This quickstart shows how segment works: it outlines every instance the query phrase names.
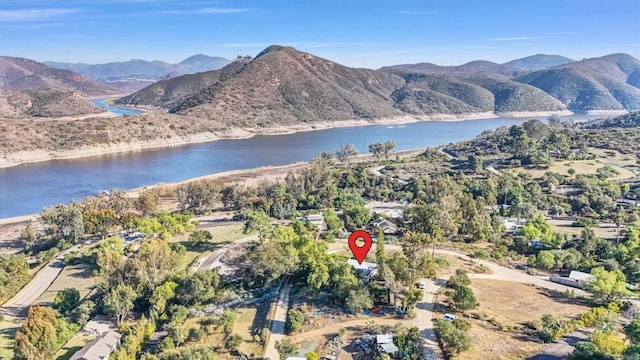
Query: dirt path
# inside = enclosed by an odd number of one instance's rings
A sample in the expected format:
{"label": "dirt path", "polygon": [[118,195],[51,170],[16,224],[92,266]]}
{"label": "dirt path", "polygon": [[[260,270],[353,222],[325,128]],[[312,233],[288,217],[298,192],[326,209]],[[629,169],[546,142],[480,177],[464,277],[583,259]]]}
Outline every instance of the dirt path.
{"label": "dirt path", "polygon": [[219,273],[221,274],[233,269],[228,265],[221,261],[222,257],[229,251],[237,247],[239,247],[248,242],[258,240],[258,235],[252,235],[237,240],[222,247],[214,251],[203,259],[200,259],[200,264],[196,271],[211,270],[217,267],[221,267]]}

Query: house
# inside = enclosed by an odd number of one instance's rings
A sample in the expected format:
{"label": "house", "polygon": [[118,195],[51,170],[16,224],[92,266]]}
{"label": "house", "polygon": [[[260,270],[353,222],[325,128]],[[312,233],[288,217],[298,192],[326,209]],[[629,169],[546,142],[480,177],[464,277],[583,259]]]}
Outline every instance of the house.
{"label": "house", "polygon": [[116,350],[120,345],[121,334],[112,330],[109,330],[88,343],[71,357],[70,360],[107,360],[112,352]]}
{"label": "house", "polygon": [[393,343],[393,335],[385,334],[387,335],[376,335],[376,348],[379,353],[385,353],[391,356],[396,356],[399,351],[398,347]]}
{"label": "house", "polygon": [[374,263],[363,261],[362,263],[358,263],[356,259],[349,259],[347,262],[368,281],[377,273],[378,269],[378,265]]}
{"label": "house", "polygon": [[595,281],[595,276],[591,275],[591,274],[573,270],[573,271],[570,272],[569,278],[574,280],[578,282],[578,283],[582,285]]}
{"label": "house", "polygon": [[371,232],[376,233],[382,231],[386,235],[393,235],[398,233],[398,227],[392,222],[388,220],[384,219],[379,219],[371,222],[368,226]]}
{"label": "house", "polygon": [[504,219],[506,220],[503,220],[503,225],[504,223],[507,232],[510,233],[515,233],[519,232],[522,228],[522,225],[519,223],[508,219]]}
{"label": "house", "polygon": [[327,230],[327,226],[325,222],[324,217],[322,214],[308,214],[304,219],[304,221],[308,222],[314,225],[321,231],[325,231]]}

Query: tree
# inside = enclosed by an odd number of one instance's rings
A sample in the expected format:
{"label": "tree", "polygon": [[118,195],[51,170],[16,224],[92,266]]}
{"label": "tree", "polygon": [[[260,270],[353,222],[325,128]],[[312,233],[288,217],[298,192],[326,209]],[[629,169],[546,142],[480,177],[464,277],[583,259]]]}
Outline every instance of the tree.
{"label": "tree", "polygon": [[344,163],[348,162],[350,158],[357,155],[358,153],[357,149],[352,145],[350,144],[345,144],[347,145],[342,145],[338,151],[336,151],[336,157],[343,163]]}
{"label": "tree", "polygon": [[236,313],[228,309],[225,309],[219,321],[220,327],[222,328],[223,332],[226,336],[230,335],[233,329],[233,326],[237,316]]}
{"label": "tree", "polygon": [[467,272],[461,269],[457,269],[455,274],[450,277],[446,285],[447,287],[455,289],[463,286],[467,286],[471,284],[471,281],[468,276]]}
{"label": "tree", "polygon": [[454,322],[446,321],[439,318],[436,322],[435,330],[444,352],[449,356],[456,356],[461,353],[472,348],[472,340],[465,329],[468,328],[462,321],[459,325]]}
{"label": "tree", "polygon": [[375,144],[370,144],[368,147],[369,152],[377,159],[378,159],[385,153],[385,149],[383,144],[381,143],[373,143]]}
{"label": "tree", "polygon": [[386,160],[388,160],[389,156],[389,153],[396,147],[396,143],[394,141],[390,140],[388,141],[386,141],[383,145],[383,152]]}
{"label": "tree", "polygon": [[107,314],[116,318],[117,325],[120,326],[127,317],[129,313],[134,307],[134,301],[137,296],[133,288],[127,285],[121,284],[110,290],[103,298],[103,306]]}
{"label": "tree", "polygon": [[257,231],[260,241],[264,241],[269,235],[269,233],[272,227],[270,223],[270,219],[268,215],[262,209],[258,209],[253,211],[249,211],[246,215],[247,220],[246,220],[244,229],[244,233],[247,234]]}
{"label": "tree", "polygon": [[553,269],[556,264],[555,258],[554,254],[550,251],[543,250],[536,255],[532,255],[529,259],[530,264],[534,266],[542,269],[547,270]]}
{"label": "tree", "polygon": [[191,306],[207,304],[211,303],[217,300],[219,296],[220,278],[219,274],[215,271],[201,271],[199,272],[191,273],[182,278],[177,281],[178,286],[176,287],[175,294],[176,294],[174,302],[186,306]]}
{"label": "tree", "polygon": [[199,213],[210,210],[214,204],[220,191],[219,185],[211,181],[202,180],[200,181],[193,181],[183,185],[180,185],[177,190],[177,195],[180,207],[183,210],[188,210],[197,213]]}
{"label": "tree", "polygon": [[360,287],[356,289],[350,290],[348,295],[345,301],[345,308],[349,311],[356,314],[360,313],[364,310],[373,307],[373,301],[370,293],[368,289],[364,287]]}
{"label": "tree", "polygon": [[65,288],[63,291],[59,291],[56,295],[54,301],[53,306],[56,310],[62,314],[64,314],[74,306],[80,299],[80,294],[78,290],[74,288]]}
{"label": "tree", "polygon": [[281,341],[277,341],[275,344],[275,348],[276,348],[280,356],[280,360],[285,360],[286,358],[291,356],[295,354],[299,351],[299,346],[295,344],[290,340],[285,338]]}
{"label": "tree", "polygon": [[243,342],[243,337],[237,334],[232,334],[227,337],[224,342],[225,347],[230,350],[234,351],[238,349],[239,345]]}
{"label": "tree", "polygon": [[608,271],[603,268],[605,267],[596,267],[591,270],[591,275],[595,276],[595,280],[588,284],[589,289],[598,297],[607,302],[614,301],[627,293],[626,286],[626,279],[624,274],[620,270]]}
{"label": "tree", "polygon": [[36,229],[31,220],[27,225],[22,231],[19,238],[20,242],[25,248],[28,253],[36,244],[38,240],[38,234]]}
{"label": "tree", "polygon": [[640,320],[635,319],[624,327],[624,331],[627,337],[632,343],[636,344],[640,344]]}
{"label": "tree", "polygon": [[472,309],[478,306],[477,301],[473,293],[472,289],[466,286],[460,286],[455,289],[453,294],[451,298],[451,306],[453,310],[458,311],[464,311]]}
{"label": "tree", "polygon": [[590,342],[578,342],[575,347],[574,351],[567,357],[567,360],[615,360],[616,358],[608,354],[604,353],[594,344]]}
{"label": "tree", "polygon": [[157,192],[153,190],[145,190],[140,193],[138,198],[135,203],[135,207],[146,217],[150,216],[154,212],[157,210],[159,199]]}
{"label": "tree", "polygon": [[194,230],[189,237],[189,241],[195,246],[199,245],[199,244],[208,242],[212,240],[213,238],[212,233],[206,230]]}
{"label": "tree", "polygon": [[296,332],[300,330],[305,320],[305,314],[301,311],[297,309],[289,309],[287,316],[287,321],[286,325],[288,330],[292,333]]}
{"label": "tree", "polygon": [[175,297],[175,290],[177,286],[176,282],[167,281],[155,288],[155,289],[152,295],[149,300],[154,309],[160,314],[165,312],[167,302]]}
{"label": "tree", "polygon": [[40,216],[43,223],[48,226],[47,230],[52,235],[55,240],[59,240],[63,238],[67,238],[72,239],[74,242],[85,232],[82,208],[79,203],[73,201],[68,205],[57,205],[53,207],[48,207],[44,209]]}
{"label": "tree", "polygon": [[57,325],[58,321],[54,310],[48,307],[40,306],[32,306],[29,309],[27,318],[17,332],[15,337],[14,350],[15,358],[27,360],[38,360],[53,359],[58,347]]}
{"label": "tree", "polygon": [[140,276],[147,286],[152,290],[166,278],[176,267],[182,261],[182,257],[179,252],[172,250],[167,240],[157,238],[145,242],[141,245],[140,249],[136,255],[136,264],[140,272]]}
{"label": "tree", "polygon": [[257,275],[269,281],[277,279],[286,274],[291,273],[297,269],[300,261],[295,247],[288,241],[274,239],[260,245],[249,255],[253,263],[252,271]]}
{"label": "tree", "polygon": [[217,355],[213,347],[201,345],[197,346],[190,346],[181,348],[174,351],[164,352],[162,355],[161,360],[216,360]]}
{"label": "tree", "polygon": [[318,360],[318,356],[317,352],[307,352],[305,355],[306,359],[309,360]]}
{"label": "tree", "polygon": [[90,300],[85,300],[78,306],[74,308],[69,312],[68,317],[70,321],[82,327],[91,319],[91,316],[95,308],[95,303]]}

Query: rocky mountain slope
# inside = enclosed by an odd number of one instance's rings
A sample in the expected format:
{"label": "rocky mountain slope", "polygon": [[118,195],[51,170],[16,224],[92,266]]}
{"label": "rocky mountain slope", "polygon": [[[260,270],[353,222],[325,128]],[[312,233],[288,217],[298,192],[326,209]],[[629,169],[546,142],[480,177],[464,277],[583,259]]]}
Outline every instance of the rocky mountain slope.
{"label": "rocky mountain slope", "polygon": [[[402,116],[457,115],[488,112],[505,113],[520,113],[539,112],[558,113],[570,109],[574,111],[640,109],[640,89],[635,86],[640,80],[640,62],[629,55],[614,55],[571,63],[536,71],[522,71],[510,66],[484,61],[475,61],[459,66],[439,66],[427,63],[391,66],[376,70],[350,68],[292,48],[273,45],[262,52],[256,58],[233,62],[220,70],[182,76],[158,82],[118,101],[122,105],[147,106],[159,107],[176,114],[207,118],[229,127],[259,127],[357,119],[376,119]],[[541,63],[565,60],[539,55],[520,61],[530,67]]]}
{"label": "rocky mountain slope", "polygon": [[578,112],[596,110],[635,110],[640,109],[640,88],[638,82],[640,75],[640,61],[626,54],[614,54],[596,58],[588,59],[530,73],[518,77],[514,80],[532,85],[544,91],[562,102],[571,110]]}
{"label": "rocky mountain slope", "polygon": [[49,88],[64,91],[75,91],[85,96],[104,96],[117,93],[117,90],[104,84],[102,84],[87,77],[67,70],[56,69],[32,60],[21,58],[0,56],[0,89],[11,90],[17,90]]}
{"label": "rocky mountain slope", "polygon": [[35,89],[31,90],[0,90],[0,117],[7,119],[34,118],[50,118],[73,117],[99,114],[107,112],[103,109],[95,105],[74,91],[64,91],[53,89]]}
{"label": "rocky mountain slope", "polygon": [[130,95],[117,100],[115,104],[127,106],[139,106],[156,107],[169,109],[177,105],[178,102],[201,91],[218,82],[226,79],[240,70],[250,61],[250,58],[243,58],[235,61],[218,70],[209,71],[195,74],[190,74],[159,81],[136,92]]}

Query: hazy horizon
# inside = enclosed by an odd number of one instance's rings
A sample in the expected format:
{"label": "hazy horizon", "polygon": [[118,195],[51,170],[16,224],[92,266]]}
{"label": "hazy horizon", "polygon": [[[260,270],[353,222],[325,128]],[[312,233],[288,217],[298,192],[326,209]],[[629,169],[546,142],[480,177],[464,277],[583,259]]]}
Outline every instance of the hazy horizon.
{"label": "hazy horizon", "polygon": [[616,0],[606,2],[567,0],[561,2],[548,0],[504,3],[495,0],[477,1],[472,0],[416,2],[390,2],[378,0],[346,3],[332,0],[315,3],[298,3],[280,0],[266,2],[254,0],[226,1],[128,0],[5,0],[0,5],[0,51],[2,55],[22,57],[37,60],[94,64],[135,59],[154,60],[176,63],[190,56],[200,53],[232,59],[239,55],[255,55],[268,46],[274,44],[289,46],[350,66],[372,68],[405,63],[429,62],[441,65],[458,65],[474,60],[486,60],[501,63],[539,53],[564,56],[577,60],[615,53],[625,53],[640,58],[640,37],[630,29],[637,28],[640,12],[640,2]]}

